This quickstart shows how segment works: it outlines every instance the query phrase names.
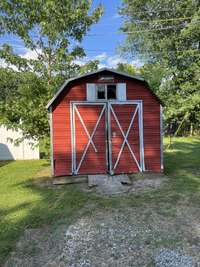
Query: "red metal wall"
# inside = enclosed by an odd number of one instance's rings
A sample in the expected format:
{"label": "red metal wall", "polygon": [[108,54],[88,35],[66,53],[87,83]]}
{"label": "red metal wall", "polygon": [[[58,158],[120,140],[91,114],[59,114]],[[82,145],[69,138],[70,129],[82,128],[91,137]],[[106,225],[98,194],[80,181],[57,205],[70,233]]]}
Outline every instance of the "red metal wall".
{"label": "red metal wall", "polygon": [[[71,166],[72,162],[71,157],[71,136],[70,113],[70,101],[86,101],[86,83],[99,83],[99,73],[91,76],[74,81],[69,84],[54,103],[52,109],[53,154],[54,166],[54,176],[59,176],[71,174]],[[144,145],[145,167],[147,171],[161,172],[160,143],[160,104],[154,95],[148,90],[147,86],[144,82],[127,78],[123,76],[111,73],[115,78],[114,82],[126,83],[127,93],[127,100],[143,100],[143,117],[144,139]],[[131,155],[127,154],[127,158]]]}

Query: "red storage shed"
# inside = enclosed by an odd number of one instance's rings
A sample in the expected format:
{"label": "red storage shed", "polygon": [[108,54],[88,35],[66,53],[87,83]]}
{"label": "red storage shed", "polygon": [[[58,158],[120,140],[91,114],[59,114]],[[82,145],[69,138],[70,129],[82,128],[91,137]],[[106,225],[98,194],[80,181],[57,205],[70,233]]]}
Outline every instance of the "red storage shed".
{"label": "red storage shed", "polygon": [[163,168],[162,133],[162,108],[161,103],[157,96],[151,91],[147,83],[141,78],[132,76],[128,74],[105,68],[66,81],[47,106],[50,113],[51,140],[52,160],[52,176],[58,176],[84,174],[108,173],[112,174],[125,173],[131,173],[147,171],[156,172],[161,172]]}

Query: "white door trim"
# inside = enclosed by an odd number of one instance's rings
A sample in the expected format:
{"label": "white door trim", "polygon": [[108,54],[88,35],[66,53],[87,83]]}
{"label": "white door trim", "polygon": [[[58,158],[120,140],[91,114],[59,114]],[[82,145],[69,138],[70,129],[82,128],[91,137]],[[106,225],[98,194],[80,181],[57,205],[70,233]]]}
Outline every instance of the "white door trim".
{"label": "white door trim", "polygon": [[[93,136],[94,138],[95,133],[103,115],[106,109],[106,103],[95,103],[81,102],[77,103],[71,102],[72,122],[72,129],[71,133],[72,141],[72,173],[77,174],[81,166],[84,159],[91,143],[92,147],[93,146],[95,152],[97,153],[98,151],[93,141]],[[90,135],[84,122],[77,108],[77,105],[83,106],[84,105],[96,105],[103,106],[97,121],[93,130],[92,134]],[[77,114],[80,121],[85,131],[88,138],[88,142],[87,145],[86,145],[79,163],[77,165],[76,154],[76,148],[75,143],[76,145],[75,124],[75,114]]]}
{"label": "white door trim", "polygon": [[[108,102],[108,114],[112,113],[117,124],[124,139],[117,157],[117,159],[113,165],[112,156],[112,152],[111,131],[111,126],[110,115],[108,119],[109,129],[109,146],[110,174],[114,174],[114,170],[115,170],[118,164],[123,150],[125,145],[126,144],[140,172],[145,171],[144,156],[143,133],[143,118],[142,105],[142,101],[129,101],[121,102],[115,101],[112,101]],[[125,134],[120,124],[116,114],[113,109],[112,106],[117,104],[124,105],[131,104],[136,105],[136,108],[134,113],[131,119],[127,132]],[[138,120],[140,144],[140,163],[138,162],[132,149],[128,141],[128,136],[130,132],[131,127],[134,121],[134,120],[137,113],[138,111]]]}
{"label": "white door trim", "polygon": [[[97,128],[105,111],[105,130],[107,126],[108,134],[108,145],[109,151],[108,155],[109,165],[109,170],[110,174],[114,174],[114,170],[119,162],[120,157],[126,143],[132,156],[140,172],[145,171],[144,149],[143,128],[143,105],[142,100],[138,100],[116,101],[111,101],[94,102],[90,101],[71,101],[70,106],[71,131],[71,140],[72,162],[72,174],[77,174],[79,170],[84,159],[90,144],[92,145],[95,152],[97,152],[97,149],[93,141],[93,138]],[[84,122],[77,108],[77,105],[91,105],[102,106],[102,109],[98,119],[91,135],[90,135]],[[114,111],[112,107],[115,104],[124,105],[128,105],[132,104],[137,106],[132,118],[130,124],[126,133],[125,134],[120,124]],[[120,151],[121,151],[113,168],[112,155],[111,128],[111,113],[112,113],[116,121],[122,135],[124,139]],[[79,164],[77,164],[76,155],[76,144],[75,135],[76,137],[75,113],[77,113],[79,119],[86,133],[89,140],[85,148]],[[128,137],[137,112],[138,114],[139,135],[140,143],[140,162],[138,162],[128,142]],[[107,145],[106,147],[106,152],[107,150]],[[107,151],[106,153],[106,158],[107,156]]]}

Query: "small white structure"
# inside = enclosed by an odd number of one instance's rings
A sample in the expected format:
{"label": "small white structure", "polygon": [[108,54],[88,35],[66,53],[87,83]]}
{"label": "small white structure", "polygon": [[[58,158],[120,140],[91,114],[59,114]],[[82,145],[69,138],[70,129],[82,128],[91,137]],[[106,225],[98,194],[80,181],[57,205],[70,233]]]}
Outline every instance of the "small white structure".
{"label": "small white structure", "polygon": [[14,131],[5,127],[1,125],[0,126],[0,160],[22,160],[35,159],[39,159],[39,147],[37,146],[32,147],[30,143],[35,143],[36,145],[35,141],[28,139],[26,139],[19,144],[17,146],[13,141],[17,139],[22,137],[22,134],[20,130],[16,131]]}

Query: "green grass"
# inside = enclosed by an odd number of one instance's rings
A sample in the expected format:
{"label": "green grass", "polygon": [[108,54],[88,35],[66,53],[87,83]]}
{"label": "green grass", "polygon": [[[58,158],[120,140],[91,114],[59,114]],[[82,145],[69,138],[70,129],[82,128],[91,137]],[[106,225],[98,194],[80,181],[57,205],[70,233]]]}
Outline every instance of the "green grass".
{"label": "green grass", "polygon": [[[180,137],[178,138],[174,138],[171,148],[164,151],[164,160],[165,174],[169,177],[169,181],[166,186],[158,190],[153,192],[151,191],[144,194],[138,195],[136,199],[134,195],[130,200],[133,205],[140,205],[146,203],[151,204],[159,206],[158,207],[157,211],[168,214],[169,213],[173,214],[174,212],[175,206],[178,202],[187,203],[187,205],[200,205],[200,138],[196,137]],[[169,138],[165,138],[164,147],[166,148],[169,142]]]}
{"label": "green grass", "polygon": [[[174,142],[171,149],[167,150],[164,157],[165,165],[165,170],[166,174],[172,178],[170,182],[170,186],[172,187],[172,193],[180,199],[182,197],[186,198],[187,197],[194,203],[200,204],[200,138],[195,138],[189,137],[185,138],[175,138]],[[166,139],[166,143],[169,141]]]}
{"label": "green grass", "polygon": [[[17,240],[26,228],[33,228],[40,227],[44,225],[62,223],[70,223],[78,216],[82,213],[92,213],[95,209],[82,208],[88,203],[95,203],[98,208],[110,209],[111,208],[123,208],[124,205],[135,206],[141,206],[149,205],[157,207],[157,212],[165,216],[176,216],[176,203],[181,202],[198,206],[200,203],[200,138],[175,138],[172,147],[164,153],[165,173],[170,177],[168,182],[165,186],[158,190],[152,191],[137,195],[125,196],[118,198],[104,198],[82,192],[77,185],[70,185],[57,189],[39,186],[36,181],[41,179],[40,176],[47,176],[46,171],[50,162],[43,160],[0,162],[0,265],[6,258],[15,245]],[[169,140],[165,139],[165,146]]]}
{"label": "green grass", "polygon": [[43,168],[49,163],[43,160],[36,161],[20,161],[1,163],[0,172],[0,264],[12,249],[16,241],[26,228],[32,228],[64,219],[65,222],[70,221],[73,216],[87,201],[87,196],[81,192],[77,191],[75,187],[70,186],[61,190],[55,190],[46,188],[42,188],[32,183],[33,177]]}

